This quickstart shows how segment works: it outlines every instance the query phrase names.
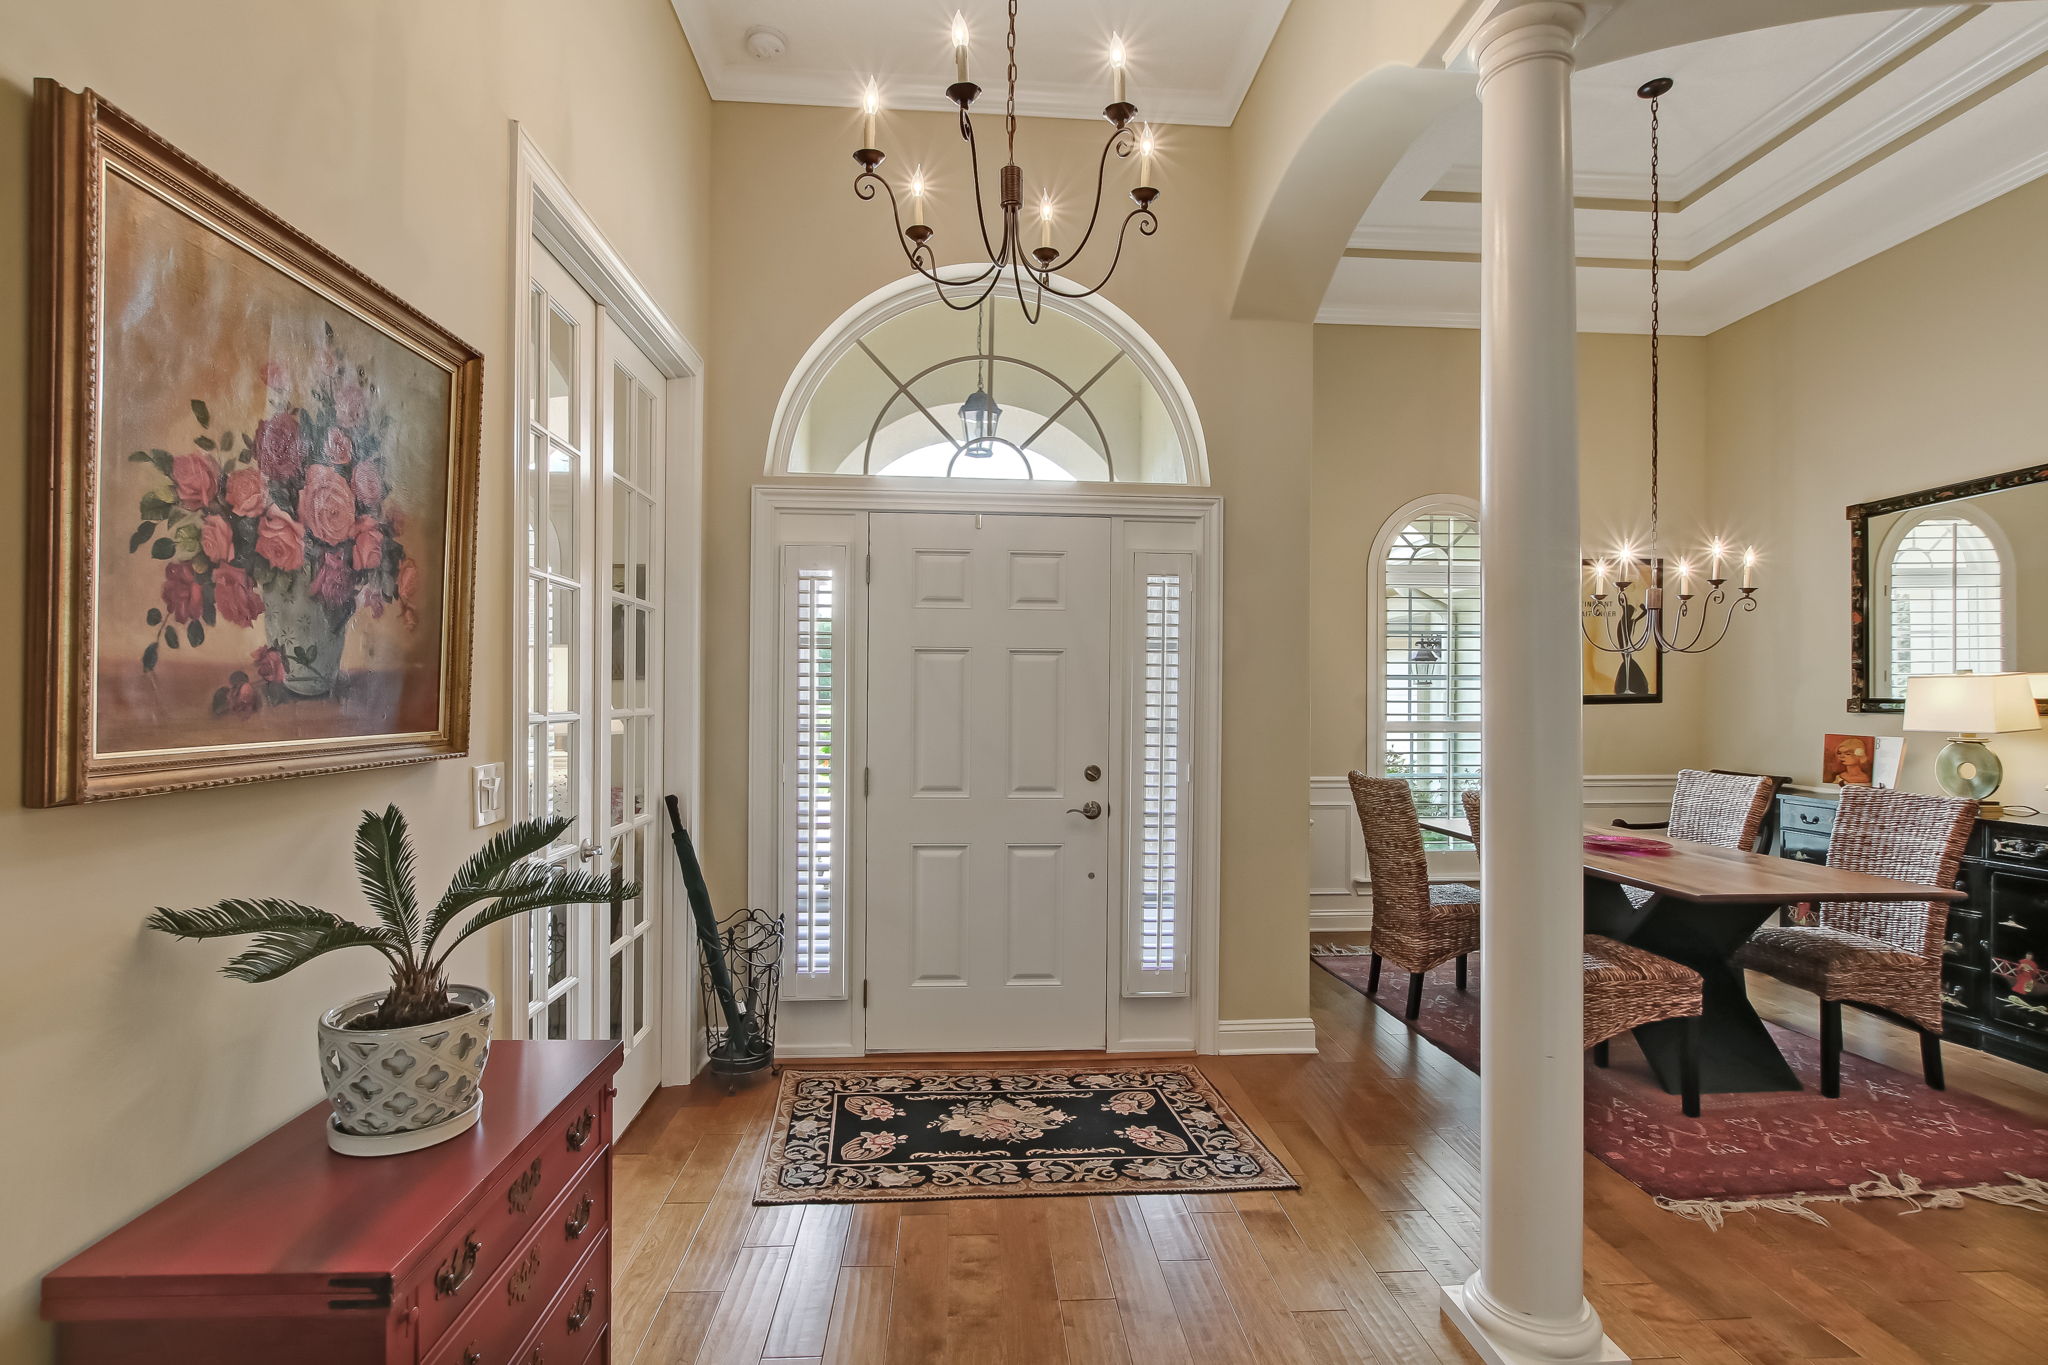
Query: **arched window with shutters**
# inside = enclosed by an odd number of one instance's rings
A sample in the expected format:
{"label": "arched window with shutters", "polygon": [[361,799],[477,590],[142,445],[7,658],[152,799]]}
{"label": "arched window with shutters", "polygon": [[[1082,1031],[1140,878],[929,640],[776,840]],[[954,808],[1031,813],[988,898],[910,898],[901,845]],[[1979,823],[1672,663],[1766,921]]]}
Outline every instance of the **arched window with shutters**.
{"label": "arched window with shutters", "polygon": [[1459,791],[1478,786],[1480,773],[1481,569],[1478,508],[1470,499],[1446,495],[1419,500],[1398,510],[1383,527],[1372,553],[1373,650],[1368,728],[1373,763],[1380,774],[1408,780],[1419,812],[1425,816],[1457,816]]}
{"label": "arched window with shutters", "polygon": [[1980,510],[1960,511],[1950,504],[1938,505],[1901,518],[1885,535],[1877,561],[1882,575],[1877,606],[1882,695],[1904,696],[1907,679],[1914,675],[2005,671],[2012,660],[2014,578],[2011,555],[2001,528]]}

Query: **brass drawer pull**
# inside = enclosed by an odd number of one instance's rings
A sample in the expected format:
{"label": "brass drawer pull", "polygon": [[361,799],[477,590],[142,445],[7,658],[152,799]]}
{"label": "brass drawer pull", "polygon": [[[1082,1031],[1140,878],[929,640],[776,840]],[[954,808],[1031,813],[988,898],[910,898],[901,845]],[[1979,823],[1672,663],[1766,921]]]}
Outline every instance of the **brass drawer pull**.
{"label": "brass drawer pull", "polygon": [[585,1195],[576,1212],[565,1222],[565,1231],[567,1238],[572,1240],[580,1237],[587,1228],[594,1210],[594,1197]]}
{"label": "brass drawer pull", "polygon": [[580,1331],[587,1321],[594,1307],[595,1295],[594,1285],[586,1284],[585,1289],[579,1297],[575,1307],[569,1315],[566,1321],[567,1330],[572,1333]]}
{"label": "brass drawer pull", "polygon": [[595,1115],[593,1110],[586,1108],[580,1117],[572,1124],[567,1133],[567,1145],[570,1152],[580,1151],[587,1143],[594,1129]]}
{"label": "brass drawer pull", "polygon": [[516,1215],[525,1213],[542,1179],[542,1160],[536,1157],[527,1170],[517,1177],[508,1189],[507,1198],[508,1212]]}
{"label": "brass drawer pull", "polygon": [[475,1271],[482,1245],[473,1230],[466,1236],[463,1250],[452,1255],[447,1265],[437,1272],[435,1278],[436,1298],[456,1295]]}

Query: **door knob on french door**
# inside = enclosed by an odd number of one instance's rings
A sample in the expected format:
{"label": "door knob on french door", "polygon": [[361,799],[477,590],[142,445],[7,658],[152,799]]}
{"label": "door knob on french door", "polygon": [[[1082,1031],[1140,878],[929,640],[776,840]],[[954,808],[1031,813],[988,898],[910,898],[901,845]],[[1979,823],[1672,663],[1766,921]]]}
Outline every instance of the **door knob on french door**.
{"label": "door knob on french door", "polygon": [[1079,808],[1070,808],[1066,813],[1083,815],[1085,819],[1094,820],[1100,818],[1105,810],[1104,806],[1099,802],[1091,800]]}

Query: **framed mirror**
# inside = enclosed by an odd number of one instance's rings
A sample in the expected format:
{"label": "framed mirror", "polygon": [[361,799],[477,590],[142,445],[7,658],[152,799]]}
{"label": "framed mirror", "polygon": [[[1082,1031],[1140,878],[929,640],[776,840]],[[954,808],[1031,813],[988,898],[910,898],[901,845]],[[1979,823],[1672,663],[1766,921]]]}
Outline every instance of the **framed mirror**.
{"label": "framed mirror", "polygon": [[1903,709],[1907,678],[1916,674],[2015,671],[2048,674],[2048,463],[1850,507],[1851,601],[1851,691],[1847,706],[1851,712],[1895,712]]}

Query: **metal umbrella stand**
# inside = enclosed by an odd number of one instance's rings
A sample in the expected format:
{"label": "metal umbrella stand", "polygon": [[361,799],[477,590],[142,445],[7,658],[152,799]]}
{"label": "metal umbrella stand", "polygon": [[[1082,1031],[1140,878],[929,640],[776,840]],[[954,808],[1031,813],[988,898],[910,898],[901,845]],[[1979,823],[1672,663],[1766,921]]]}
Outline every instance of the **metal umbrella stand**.
{"label": "metal umbrella stand", "polygon": [[738,1077],[765,1069],[774,1070],[774,1034],[784,931],[779,917],[761,909],[740,910],[722,922],[717,919],[691,839],[681,823],[677,799],[669,795],[666,806],[703,961],[702,998],[710,1072],[726,1079],[729,1093],[737,1088]]}

